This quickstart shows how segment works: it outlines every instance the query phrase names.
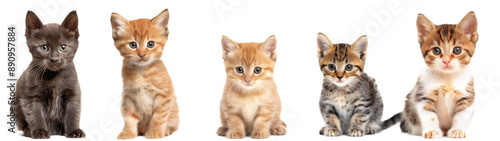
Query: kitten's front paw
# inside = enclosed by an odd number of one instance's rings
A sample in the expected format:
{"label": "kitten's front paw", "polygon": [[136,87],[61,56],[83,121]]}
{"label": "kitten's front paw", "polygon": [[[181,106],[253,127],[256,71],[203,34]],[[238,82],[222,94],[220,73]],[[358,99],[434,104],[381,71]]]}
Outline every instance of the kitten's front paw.
{"label": "kitten's front paw", "polygon": [[228,129],[227,127],[219,127],[217,131],[217,134],[220,136],[225,136]]}
{"label": "kitten's front paw", "polygon": [[148,131],[145,135],[146,138],[149,139],[157,139],[165,137],[165,133],[164,131],[154,130],[150,130],[152,131]]}
{"label": "kitten's front paw", "polygon": [[331,137],[339,136],[341,135],[341,131],[339,129],[327,127],[323,127],[320,131],[320,135],[323,135]]}
{"label": "kitten's front paw", "polygon": [[271,134],[267,131],[255,131],[253,132],[251,137],[255,139],[261,139],[268,138],[270,135]]}
{"label": "kitten's front paw", "polygon": [[226,137],[230,139],[240,139],[245,137],[245,132],[243,131],[227,131],[226,133]]}
{"label": "kitten's front paw", "polygon": [[36,129],[32,131],[31,134],[31,138],[34,139],[48,139],[50,138],[50,134],[47,130],[43,129]]}
{"label": "kitten's front paw", "polygon": [[365,135],[364,131],[360,129],[352,129],[352,128],[348,130],[348,135],[354,137],[360,137]]}
{"label": "kitten's front paw", "polygon": [[136,137],[137,135],[136,133],[126,132],[128,131],[123,131],[118,135],[117,139],[132,139]]}
{"label": "kitten's front paw", "polygon": [[67,138],[84,138],[86,136],[84,132],[80,129],[76,129],[78,130],[75,130],[67,134],[66,135]]}
{"label": "kitten's front paw", "polygon": [[366,127],[365,132],[366,130],[366,134],[371,135],[376,133],[376,130],[373,129],[369,127]]}
{"label": "kitten's front paw", "polygon": [[31,130],[29,128],[25,128],[23,131],[23,135],[26,137],[31,137]]}
{"label": "kitten's front paw", "polygon": [[271,135],[285,135],[286,133],[286,127],[282,126],[278,126],[278,127],[271,129]]}
{"label": "kitten's front paw", "polygon": [[427,139],[434,139],[439,137],[440,135],[438,131],[434,130],[430,130],[422,133],[424,134],[422,136]]}
{"label": "kitten's front paw", "polygon": [[466,134],[465,131],[464,131],[460,129],[456,129],[448,131],[448,137],[453,138],[466,138]]}

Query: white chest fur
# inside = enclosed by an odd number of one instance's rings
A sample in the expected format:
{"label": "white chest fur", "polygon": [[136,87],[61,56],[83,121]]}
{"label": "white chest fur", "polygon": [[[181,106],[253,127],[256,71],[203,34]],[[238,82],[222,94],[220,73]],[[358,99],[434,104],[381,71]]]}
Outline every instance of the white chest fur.
{"label": "white chest fur", "polygon": [[262,99],[261,101],[260,97],[247,97],[245,98],[241,98],[238,104],[239,104],[240,108],[241,108],[243,120],[247,123],[252,123],[256,116],[260,105],[261,105]]}
{"label": "white chest fur", "polygon": [[[470,82],[473,78],[472,72],[467,67],[458,72],[452,74],[440,75],[430,70],[425,70],[420,77],[420,81],[424,89],[427,94],[433,94],[437,89],[437,101],[435,101],[436,114],[439,120],[440,127],[443,127],[448,129],[452,126],[452,122],[454,111],[456,107],[456,102],[462,97],[468,96],[466,89]],[[459,90],[459,93],[454,92]]]}

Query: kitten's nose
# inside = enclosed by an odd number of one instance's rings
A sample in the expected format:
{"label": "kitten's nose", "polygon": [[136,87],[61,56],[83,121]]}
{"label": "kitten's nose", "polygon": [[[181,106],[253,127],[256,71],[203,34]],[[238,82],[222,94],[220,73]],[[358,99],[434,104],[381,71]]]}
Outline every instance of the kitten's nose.
{"label": "kitten's nose", "polygon": [[253,80],[243,80],[248,84]]}
{"label": "kitten's nose", "polygon": [[52,58],[49,60],[53,63],[57,63],[59,59],[57,58]]}
{"label": "kitten's nose", "polygon": [[142,60],[146,55],[147,54],[144,54],[140,55],[142,54],[138,54],[139,58],[140,56]]}
{"label": "kitten's nose", "polygon": [[443,63],[445,63],[447,66],[451,61],[452,60],[448,57],[445,57],[442,59]]}
{"label": "kitten's nose", "polygon": [[338,76],[336,77],[340,80],[339,81],[343,78],[342,77],[338,77]]}

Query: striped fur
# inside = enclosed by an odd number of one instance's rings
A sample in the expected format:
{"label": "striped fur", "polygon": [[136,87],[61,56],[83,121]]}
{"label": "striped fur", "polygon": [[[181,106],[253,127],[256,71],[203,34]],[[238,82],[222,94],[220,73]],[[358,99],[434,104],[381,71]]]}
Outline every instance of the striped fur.
{"label": "striped fur", "polygon": [[[383,122],[381,120],[383,109],[383,102],[374,79],[370,77],[363,71],[366,55],[367,41],[366,36],[360,37],[352,46],[348,44],[332,44],[324,34],[318,33],[318,54],[320,67],[324,75],[323,87],[319,103],[322,116],[326,124],[320,131],[320,135],[331,136],[338,136],[342,134],[346,134],[350,136],[362,136],[366,134],[374,134],[395,124],[400,121],[401,113],[396,114],[391,118]],[[336,66],[336,69],[330,70],[332,64]],[[347,65],[352,65],[352,69],[348,69]]]}
{"label": "striped fur", "polygon": [[[465,131],[473,112],[473,106],[475,97],[474,88],[474,80],[468,66],[474,53],[476,43],[478,39],[477,28],[477,21],[474,13],[470,11],[458,25],[446,24],[436,26],[422,14],[419,15],[417,21],[417,28],[419,32],[419,40],[421,52],[428,67],[421,74],[415,86],[407,96],[401,127],[402,132],[404,132],[415,135],[421,135],[426,138],[436,138],[445,135],[455,138],[465,138]],[[456,47],[462,48],[460,52],[453,52]],[[434,48],[439,48],[441,53],[434,53]]]}
{"label": "striped fur", "polygon": [[[122,72],[123,82],[122,109],[122,113],[125,123],[123,130],[117,137],[119,139],[129,139],[134,138],[138,135],[143,135],[149,139],[162,138],[171,134],[177,130],[179,123],[178,108],[172,82],[164,65],[160,59],[167,40],[168,30],[167,26],[169,14],[167,8],[153,19],[141,19],[129,21],[114,12],[111,17],[111,21],[113,29],[113,37],[116,48],[124,58]],[[135,41],[137,48],[132,48],[130,43]],[[152,47],[147,45],[151,40],[155,43]]]}

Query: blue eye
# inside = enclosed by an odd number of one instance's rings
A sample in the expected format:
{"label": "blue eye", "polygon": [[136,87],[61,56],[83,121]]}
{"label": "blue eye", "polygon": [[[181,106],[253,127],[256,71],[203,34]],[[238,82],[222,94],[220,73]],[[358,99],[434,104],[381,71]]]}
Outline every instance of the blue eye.
{"label": "blue eye", "polygon": [[152,48],[155,46],[155,42],[151,41],[150,41],[147,43],[147,47]]}
{"label": "blue eye", "polygon": [[345,69],[348,71],[351,71],[353,67],[351,64],[347,64],[349,65],[346,65]]}
{"label": "blue eye", "polygon": [[453,53],[457,55],[461,53],[462,49],[459,47],[454,47],[453,52]]}
{"label": "blue eye", "polygon": [[135,42],[130,42],[129,44],[130,48],[134,49],[137,48],[137,43]]}

